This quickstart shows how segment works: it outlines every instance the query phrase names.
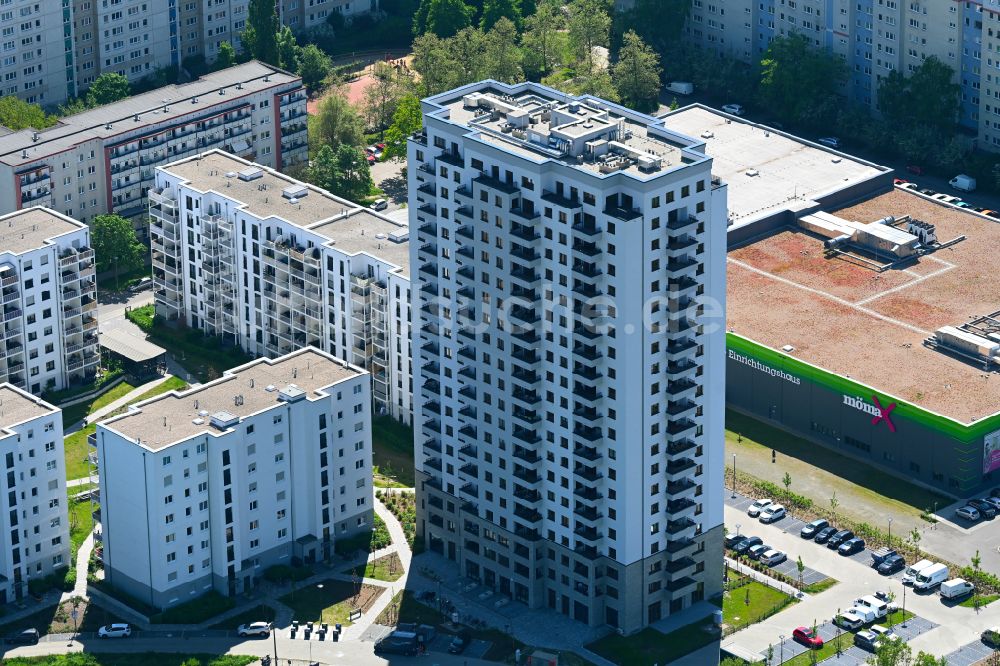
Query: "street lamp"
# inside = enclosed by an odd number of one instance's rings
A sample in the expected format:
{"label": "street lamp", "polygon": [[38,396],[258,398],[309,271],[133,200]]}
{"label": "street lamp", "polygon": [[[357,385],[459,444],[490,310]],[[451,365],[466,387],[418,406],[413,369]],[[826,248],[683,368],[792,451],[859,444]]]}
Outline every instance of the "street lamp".
{"label": "street lamp", "polygon": [[740,535],[740,531],[741,525],[740,523],[736,523],[735,525],[737,530],[737,535],[735,536],[739,537]]}
{"label": "street lamp", "polygon": [[733,457],[733,481],[731,499],[735,499],[736,497],[736,455],[734,452]]}
{"label": "street lamp", "polygon": [[784,663],[783,654],[783,643],[785,639],[785,637],[782,633],[780,636],[779,634],[780,645],[780,649],[779,664],[783,664]]}
{"label": "street lamp", "polygon": [[888,521],[888,544],[891,549],[891,528],[893,520],[893,518],[889,516]]}

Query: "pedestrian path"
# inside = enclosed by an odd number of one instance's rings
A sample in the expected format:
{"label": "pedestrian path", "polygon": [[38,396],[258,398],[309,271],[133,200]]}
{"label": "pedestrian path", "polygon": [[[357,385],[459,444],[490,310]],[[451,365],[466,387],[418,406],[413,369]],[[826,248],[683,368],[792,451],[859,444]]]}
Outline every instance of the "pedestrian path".
{"label": "pedestrian path", "polygon": [[133,401],[142,395],[163,383],[172,376],[167,374],[137,387],[124,396],[101,408],[88,415],[84,420],[86,425],[100,420],[109,414]]}

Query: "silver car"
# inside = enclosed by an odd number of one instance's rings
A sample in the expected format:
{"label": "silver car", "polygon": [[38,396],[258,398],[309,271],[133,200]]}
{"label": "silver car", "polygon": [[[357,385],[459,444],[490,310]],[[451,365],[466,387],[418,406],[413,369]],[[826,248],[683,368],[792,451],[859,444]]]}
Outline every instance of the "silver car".
{"label": "silver car", "polygon": [[240,625],[237,630],[238,635],[242,637],[249,636],[261,636],[265,637],[269,636],[271,629],[271,624],[267,622],[256,622]]}
{"label": "silver car", "polygon": [[956,511],[956,516],[971,522],[978,521],[981,516],[979,511],[974,507],[970,505],[967,505],[960,508]]}

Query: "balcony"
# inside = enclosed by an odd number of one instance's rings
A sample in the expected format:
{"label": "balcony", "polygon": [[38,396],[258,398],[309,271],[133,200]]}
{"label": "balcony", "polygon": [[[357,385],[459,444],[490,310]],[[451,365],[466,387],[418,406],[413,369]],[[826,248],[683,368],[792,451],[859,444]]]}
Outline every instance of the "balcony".
{"label": "balcony", "polygon": [[541,462],[541,458],[536,451],[524,448],[520,446],[515,446],[513,454],[514,457],[528,464],[536,464]]}
{"label": "balcony", "polygon": [[697,403],[686,399],[668,402],[665,412],[675,418],[689,415],[697,409]]}
{"label": "balcony", "polygon": [[612,206],[608,206],[603,210],[604,215],[624,221],[629,221],[640,218],[642,216],[642,212],[636,208],[627,208]]}
{"label": "balcony", "polygon": [[603,435],[602,428],[577,424],[574,428],[573,433],[575,438],[589,442],[595,442],[601,439]]}
{"label": "balcony", "polygon": [[591,522],[596,522],[602,519],[604,515],[600,510],[595,507],[579,503],[575,503],[574,510],[574,514],[581,519]]}
{"label": "balcony", "polygon": [[530,222],[536,220],[540,217],[540,212],[532,207],[523,207],[515,206],[510,208],[509,212],[512,216],[517,217]]}
{"label": "balcony", "polygon": [[574,383],[573,391],[574,395],[578,401],[582,401],[594,403],[603,399],[603,394],[596,388],[592,386],[581,384],[578,382]]}
{"label": "balcony", "polygon": [[694,573],[697,563],[692,557],[682,557],[680,559],[668,562],[664,568],[665,572],[673,576],[681,576],[686,575],[689,573]]}
{"label": "balcony", "polygon": [[679,238],[675,238],[668,242],[666,246],[667,256],[674,257],[692,251],[697,247],[698,243],[697,239],[686,236]]}
{"label": "balcony", "polygon": [[581,445],[577,445],[574,449],[574,456],[593,462],[595,462],[601,458],[602,458],[602,454],[598,451],[596,447]]}
{"label": "balcony", "polygon": [[675,580],[669,581],[664,587],[673,594],[679,596],[689,591],[697,586],[697,581],[694,579],[686,576]]}
{"label": "balcony", "polygon": [[529,484],[536,484],[541,481],[541,477],[535,469],[527,468],[515,463],[514,468],[514,476],[523,482]]}
{"label": "balcony", "polygon": [[513,359],[522,364],[530,366],[540,364],[540,358],[535,350],[531,350],[521,347],[514,347],[512,354]]}
{"label": "balcony", "polygon": [[514,532],[517,537],[530,541],[540,540],[541,536],[538,531],[539,530],[528,528],[520,525],[516,525]]}
{"label": "balcony", "polygon": [[690,538],[682,538],[684,539],[671,540],[666,544],[665,551],[673,555],[678,555],[682,553],[686,553],[696,547],[696,544],[694,540]]}
{"label": "balcony", "polygon": [[475,400],[477,396],[476,386],[472,384],[468,384],[460,388],[458,392],[460,396],[467,398],[471,400]]}
{"label": "balcony", "polygon": [[459,473],[472,477],[474,479],[478,478],[478,466],[471,462],[467,462],[459,467]]}
{"label": "balcony", "polygon": [[669,342],[665,349],[668,356],[668,360],[675,361],[688,354],[698,346],[697,342],[690,338],[685,338]]}
{"label": "balcony", "polygon": [[511,255],[519,260],[527,262],[535,262],[541,260],[541,255],[536,250],[519,245],[512,245],[511,250]]}
{"label": "balcony", "polygon": [[699,221],[696,217],[690,216],[684,219],[668,219],[666,223],[666,228],[676,233],[693,233]]}
{"label": "balcony", "polygon": [[691,518],[681,518],[683,519],[668,521],[665,529],[666,533],[675,538],[682,535],[693,536],[696,528],[696,524]]}
{"label": "balcony", "polygon": [[576,262],[572,268],[573,272],[590,280],[598,278],[602,275],[602,271],[596,264],[592,263]]}
{"label": "balcony", "polygon": [[675,481],[691,475],[698,465],[691,458],[683,458],[678,460],[670,460],[666,466],[666,476],[669,481]]}
{"label": "balcony", "polygon": [[535,410],[526,410],[515,405],[512,412],[512,417],[519,420],[532,425],[536,424],[542,420]]}
{"label": "balcony", "polygon": [[542,515],[535,509],[527,507],[516,502],[514,513],[516,517],[527,522],[532,523],[538,522],[542,520]]}
{"label": "balcony", "polygon": [[540,280],[540,275],[534,269],[522,266],[518,264],[513,264],[511,275],[514,279],[518,280],[527,284],[529,288],[535,287]]}
{"label": "balcony", "polygon": [[542,494],[536,489],[529,489],[515,484],[514,496],[519,500],[530,503],[536,503],[542,500]]}
{"label": "balcony", "polygon": [[574,475],[592,483],[596,482],[603,478],[603,474],[596,468],[588,465],[578,464],[573,470]]}
{"label": "balcony", "polygon": [[466,495],[475,499],[478,499],[478,487],[474,484],[470,482],[462,485],[459,492],[464,495]]}
{"label": "balcony", "polygon": [[442,452],[442,448],[440,439],[436,438],[429,438],[423,442],[423,446],[426,452],[427,451],[435,452],[440,454]]}
{"label": "balcony", "polygon": [[667,454],[671,456],[676,456],[695,450],[697,447],[696,443],[692,440],[688,438],[684,438],[671,442],[667,447]]}
{"label": "balcony", "polygon": [[574,280],[573,292],[587,299],[595,298],[604,294],[604,290],[592,283],[585,282],[578,280]]}
{"label": "balcony", "polygon": [[516,400],[531,406],[538,404],[541,400],[538,394],[534,391],[525,390],[517,387],[516,386],[512,392],[512,397]]}
{"label": "balcony", "polygon": [[573,414],[576,421],[583,421],[598,425],[602,422],[603,416],[594,406],[579,406],[574,409]]}
{"label": "balcony", "polygon": [[666,509],[667,514],[676,518],[685,517],[683,514],[693,515],[695,509],[697,504],[693,499],[687,498],[683,498],[678,500],[671,500],[667,502]]}
{"label": "balcony", "polygon": [[578,525],[574,530],[574,534],[578,537],[586,541],[593,542],[599,541],[602,537],[599,531],[595,527],[587,525]]}
{"label": "balcony", "polygon": [[598,368],[593,365],[578,364],[574,366],[573,374],[582,380],[590,382],[594,382],[602,378],[603,374]]}
{"label": "balcony", "polygon": [[548,190],[543,190],[542,195],[542,200],[562,208],[572,209],[581,208],[582,205],[578,197],[570,198],[564,196],[564,195]]}
{"label": "balcony", "polygon": [[574,252],[593,258],[596,257],[602,253],[602,251],[596,243],[582,240],[577,237],[574,241],[572,248]]}
{"label": "balcony", "polygon": [[475,427],[467,424],[462,427],[458,432],[459,434],[472,440],[477,440],[477,431]]}
{"label": "balcony", "polygon": [[474,179],[473,182],[487,188],[495,190],[505,194],[513,194],[518,192],[519,188],[512,183],[508,183],[484,174],[482,174]]}
{"label": "balcony", "polygon": [[574,547],[574,552],[581,556],[590,560],[597,560],[601,555],[597,548],[591,545],[581,543],[577,543]]}
{"label": "balcony", "polygon": [[594,237],[603,233],[603,229],[602,229],[592,222],[586,222],[580,221],[572,225],[572,230],[578,234],[590,237]]}
{"label": "balcony", "polygon": [[698,260],[690,257],[684,257],[686,258],[672,259],[667,262],[665,267],[668,274],[673,277],[674,276],[678,277],[685,273],[692,272],[699,264]]}
{"label": "balcony", "polygon": [[534,242],[541,239],[541,235],[532,227],[515,223],[512,225],[510,235],[524,242]]}
{"label": "balcony", "polygon": [[443,471],[442,470],[442,461],[438,456],[433,458],[429,458],[424,461],[424,467],[433,469],[439,472]]}
{"label": "balcony", "polygon": [[693,497],[697,485],[691,478],[685,478],[677,481],[668,481],[666,488],[666,494],[673,499],[688,498]]}
{"label": "balcony", "polygon": [[535,370],[526,370],[519,368],[521,367],[514,366],[512,373],[512,377],[516,380],[530,386],[540,382],[540,376]]}
{"label": "balcony", "polygon": [[688,373],[694,372],[699,365],[691,359],[686,358],[679,361],[673,362],[668,362],[666,365],[666,374],[679,376]]}
{"label": "balcony", "polygon": [[679,437],[689,433],[697,427],[697,424],[692,420],[684,418],[685,419],[673,420],[668,421],[666,431],[669,435]]}
{"label": "balcony", "polygon": [[467,443],[459,448],[458,453],[463,456],[474,459],[478,459],[478,455],[477,447],[471,443]]}

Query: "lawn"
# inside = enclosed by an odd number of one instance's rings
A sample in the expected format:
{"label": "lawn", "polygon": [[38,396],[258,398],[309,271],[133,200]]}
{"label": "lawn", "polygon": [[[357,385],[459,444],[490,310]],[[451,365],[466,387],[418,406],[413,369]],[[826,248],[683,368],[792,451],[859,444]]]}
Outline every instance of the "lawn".
{"label": "lawn", "polygon": [[276,616],[276,612],[274,608],[263,603],[261,606],[229,618],[217,624],[211,626],[210,629],[225,630],[235,630],[241,625],[260,621],[273,622]]}
{"label": "lawn", "polygon": [[725,624],[732,626],[744,626],[758,622],[796,601],[793,597],[759,582],[751,580],[732,590],[724,593],[723,602],[723,617]]}
{"label": "lawn", "polygon": [[[787,470],[793,481],[791,490],[804,495],[825,506],[834,490],[841,500],[840,511],[862,521],[881,523],[886,513],[918,520],[922,511],[936,505],[943,506],[953,501],[942,495],[860,462],[837,451],[816,445],[802,438],[732,410],[726,410],[726,460],[731,462],[733,453],[737,454],[737,467],[750,474],[780,484]],[[778,453],[778,465],[771,465],[771,449]],[[731,472],[727,472],[727,480],[731,481]]]}
{"label": "lawn", "polygon": [[667,634],[648,628],[628,637],[613,634],[587,645],[588,649],[617,664],[631,666],[650,666],[654,664],[664,664],[718,640],[718,633],[715,629],[711,618],[707,617],[700,621],[687,625]]}
{"label": "lawn", "polygon": [[982,608],[994,602],[998,599],[1000,599],[1000,595],[996,594],[992,594],[988,595],[972,595],[957,605],[969,608],[976,608],[977,599],[978,601],[978,607]]}
{"label": "lawn", "polygon": [[123,397],[136,388],[127,381],[123,381],[92,401],[87,401],[67,407],[63,409],[63,419],[64,427],[74,424],[96,411]]}
{"label": "lawn", "polygon": [[391,536],[383,520],[375,513],[372,531],[364,531],[348,538],[336,540],[334,546],[336,552],[341,555],[349,556],[360,550],[368,552],[373,552],[391,545]]}
{"label": "lawn", "polygon": [[[77,552],[89,533],[93,527],[93,520],[91,503],[88,499],[78,501],[70,501],[68,507],[72,561],[75,562]],[[72,492],[77,488],[71,488]]]}
{"label": "lawn", "polygon": [[155,387],[141,394],[136,398],[128,403],[129,405],[137,403],[174,390],[181,391],[185,389],[189,386],[181,377],[171,376],[163,382]]}
{"label": "lawn", "polygon": [[392,487],[413,487],[415,483],[414,468],[413,433],[411,428],[387,416],[378,416],[373,418],[372,440],[373,444],[373,465],[378,469],[375,476],[376,486],[380,482]]}
{"label": "lawn", "polygon": [[807,594],[818,594],[832,587],[838,583],[838,580],[831,578],[827,578],[823,580],[806,586],[801,590]]}
{"label": "lawn", "polygon": [[66,472],[66,479],[71,480],[88,476],[89,468],[87,457],[89,452],[87,441],[88,436],[96,431],[96,424],[90,424],[64,438],[64,449]]}
{"label": "lawn", "polygon": [[246,666],[260,659],[259,657],[238,655],[180,654],[148,653],[112,654],[77,653],[36,657],[15,657],[4,660],[4,666]]}
{"label": "lawn", "polygon": [[382,588],[361,584],[356,588],[355,584],[347,581],[327,579],[321,583],[296,590],[280,598],[281,602],[293,609],[295,618],[301,622],[320,621],[335,624],[350,625],[349,616],[352,609],[368,610],[375,601],[385,590]]}
{"label": "lawn", "polygon": [[[69,600],[58,605],[54,605],[16,621],[0,626],[0,635],[5,635],[21,631],[28,628],[36,628],[41,634],[54,633],[70,633],[74,631],[74,623],[72,617],[73,605]],[[119,617],[95,604],[89,604],[86,600],[80,599],[77,608],[77,632],[96,632],[99,627],[109,623],[122,621]],[[4,666],[11,662],[3,661]]]}
{"label": "lawn", "polygon": [[[404,574],[402,563],[396,552],[368,562],[364,572],[364,578],[371,578],[382,581],[391,582],[398,580]],[[355,573],[356,569],[347,569],[342,573],[349,574]]]}
{"label": "lawn", "polygon": [[235,606],[235,601],[214,591],[210,591],[206,594],[187,602],[169,608],[150,617],[150,623],[155,624],[198,624],[229,610]]}

